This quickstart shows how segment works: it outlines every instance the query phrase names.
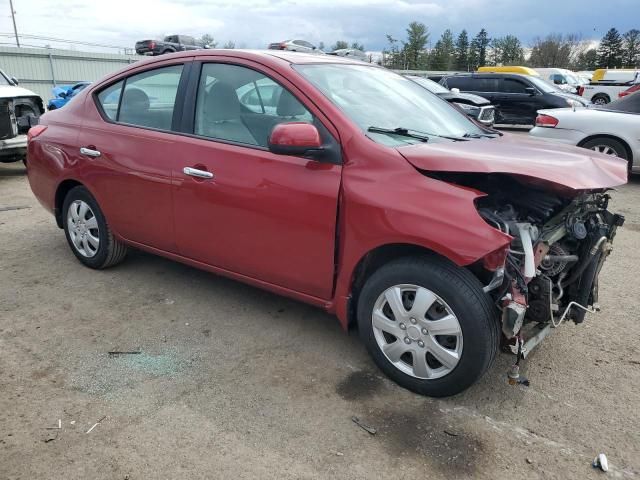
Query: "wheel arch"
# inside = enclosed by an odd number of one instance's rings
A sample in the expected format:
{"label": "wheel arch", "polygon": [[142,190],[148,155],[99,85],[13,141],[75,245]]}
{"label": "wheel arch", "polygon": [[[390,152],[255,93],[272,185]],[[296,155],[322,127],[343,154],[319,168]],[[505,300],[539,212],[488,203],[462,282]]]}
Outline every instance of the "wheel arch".
{"label": "wheel arch", "polygon": [[621,143],[625,149],[628,157],[629,166],[633,165],[633,152],[629,144],[626,140],[621,137],[611,134],[599,133],[590,135],[581,140],[577,145],[579,147],[583,147],[583,145],[592,140],[600,138],[608,138],[617,141]]}
{"label": "wheel arch", "polygon": [[413,256],[434,256],[448,261],[452,261],[436,251],[420,245],[407,243],[392,243],[378,246],[367,252],[360,258],[355,267],[351,276],[349,287],[349,303],[347,307],[347,318],[346,327],[355,325],[357,312],[358,295],[367,279],[376,271],[384,265],[390,262],[401,258]]}
{"label": "wheel arch", "polygon": [[69,191],[78,186],[82,186],[86,188],[86,185],[74,179],[66,179],[59,184],[56,190],[54,200],[54,214],[57,224],[59,228],[63,228],[62,210],[62,206],[65,198]]}
{"label": "wheel arch", "polygon": [[607,103],[611,102],[611,96],[606,93],[598,93],[594,95],[593,95],[591,100],[593,103],[593,100],[599,98],[603,98],[607,99]]}

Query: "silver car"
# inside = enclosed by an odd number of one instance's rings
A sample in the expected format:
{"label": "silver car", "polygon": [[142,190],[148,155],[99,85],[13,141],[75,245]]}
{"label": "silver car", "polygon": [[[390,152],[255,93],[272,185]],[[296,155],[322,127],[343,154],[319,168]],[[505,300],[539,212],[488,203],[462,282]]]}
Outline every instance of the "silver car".
{"label": "silver car", "polygon": [[285,40],[285,41],[273,43],[269,44],[268,49],[281,50],[285,50],[298,52],[311,53],[324,53],[314,45],[304,40]]}

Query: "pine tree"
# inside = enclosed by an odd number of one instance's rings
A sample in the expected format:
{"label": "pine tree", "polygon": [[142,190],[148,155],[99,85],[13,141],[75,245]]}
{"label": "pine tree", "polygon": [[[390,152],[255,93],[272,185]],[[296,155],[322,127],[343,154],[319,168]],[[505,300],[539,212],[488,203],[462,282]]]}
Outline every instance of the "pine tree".
{"label": "pine tree", "polygon": [[364,45],[357,42],[353,42],[351,45],[351,49],[357,50],[364,51],[365,49]]}
{"label": "pine tree", "polygon": [[415,21],[410,23],[408,28],[406,29],[407,35],[407,40],[404,44],[403,48],[403,52],[405,59],[406,69],[417,70],[422,67],[426,67],[426,62],[424,61],[425,53],[425,48],[428,42],[429,36],[428,28],[423,24]]}
{"label": "pine tree", "polygon": [[490,44],[491,40],[488,36],[487,31],[483,28],[474,38],[471,45],[471,50],[473,51],[473,55],[475,62],[474,66],[473,64],[474,69],[480,66],[486,65],[487,61],[487,50]]}
{"label": "pine tree", "polygon": [[453,65],[455,47],[454,46],[453,35],[450,29],[446,29],[436,44],[432,56],[431,68],[434,70],[441,70],[446,71],[451,69]]}
{"label": "pine tree", "polygon": [[632,29],[623,35],[623,67],[634,68],[640,66],[640,30],[636,29]]}
{"label": "pine tree", "polygon": [[469,42],[468,35],[466,30],[462,30],[462,32],[458,36],[455,46],[455,60],[454,67],[456,70],[467,71],[469,70]]}
{"label": "pine tree", "polygon": [[617,29],[611,28],[602,39],[598,51],[598,61],[600,67],[607,68],[618,68],[622,66],[624,52],[622,39]]}

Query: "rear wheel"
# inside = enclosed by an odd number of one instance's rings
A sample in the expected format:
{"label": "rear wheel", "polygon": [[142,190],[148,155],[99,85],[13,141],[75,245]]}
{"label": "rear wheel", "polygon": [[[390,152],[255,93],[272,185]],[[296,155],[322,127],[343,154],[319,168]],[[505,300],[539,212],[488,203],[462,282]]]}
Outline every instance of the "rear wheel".
{"label": "rear wheel", "polygon": [[96,269],[103,269],[120,263],[126,255],[127,247],[113,236],[104,216],[96,201],[85,187],[79,186],[70,190],[63,201],[63,226],[67,240],[75,256],[86,266]]}
{"label": "rear wheel", "polygon": [[619,157],[628,161],[628,154],[624,145],[619,141],[615,139],[607,137],[598,137],[590,140],[581,145],[584,148],[590,149],[603,154]]}
{"label": "rear wheel", "polygon": [[608,96],[603,94],[604,95],[597,95],[592,98],[592,103],[598,105],[604,105],[609,103],[610,102],[610,98]]}
{"label": "rear wheel", "polygon": [[478,380],[490,366],[498,349],[499,333],[493,305],[476,278],[469,272],[435,256],[401,258],[383,266],[368,279],[361,292],[358,303],[358,324],[361,337],[376,364],[392,379],[402,386],[420,394],[439,397],[453,395],[464,390]]}

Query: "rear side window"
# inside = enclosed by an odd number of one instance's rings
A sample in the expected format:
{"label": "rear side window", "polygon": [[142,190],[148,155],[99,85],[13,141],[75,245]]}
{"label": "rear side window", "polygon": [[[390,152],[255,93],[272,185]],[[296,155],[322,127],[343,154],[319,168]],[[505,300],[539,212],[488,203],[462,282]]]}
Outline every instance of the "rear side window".
{"label": "rear side window", "polygon": [[122,123],[139,126],[165,130],[171,130],[176,97],[183,67],[181,64],[148,71],[132,76],[105,89],[98,94],[98,100],[104,112],[109,119]]}
{"label": "rear side window", "polygon": [[526,93],[526,89],[527,85],[523,82],[519,80],[509,78],[505,78],[501,83],[501,91],[505,93],[523,94]]}
{"label": "rear side window", "polygon": [[473,80],[469,77],[450,77],[446,79],[447,86],[449,89],[453,88],[457,88],[462,91],[474,90],[473,85]]}

